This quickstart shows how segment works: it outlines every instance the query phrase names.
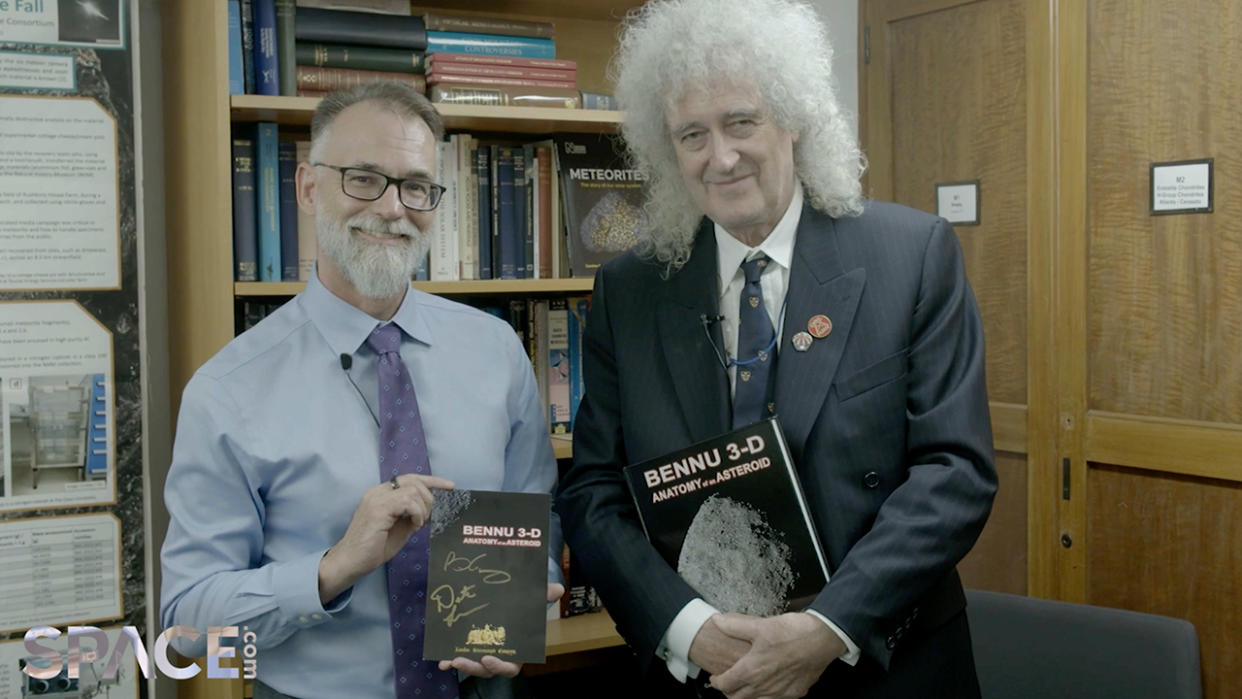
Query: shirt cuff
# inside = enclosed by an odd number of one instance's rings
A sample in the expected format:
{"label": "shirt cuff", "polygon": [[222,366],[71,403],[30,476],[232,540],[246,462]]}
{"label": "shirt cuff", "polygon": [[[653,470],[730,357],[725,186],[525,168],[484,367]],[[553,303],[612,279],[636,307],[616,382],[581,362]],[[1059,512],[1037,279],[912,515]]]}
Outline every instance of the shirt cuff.
{"label": "shirt cuff", "polygon": [[689,654],[691,645],[698,632],[712,615],[720,612],[700,598],[695,598],[686,604],[670,624],[656,649],[657,656],[664,660],[674,678],[683,683],[689,678],[696,678],[701,670],[689,660]]}
{"label": "shirt cuff", "polygon": [[859,660],[861,653],[860,649],[844,631],[833,622],[815,610],[807,609],[806,612],[818,619],[828,626],[844,643],[848,651],[838,658],[848,665],[855,666]]}
{"label": "shirt cuff", "polygon": [[285,619],[290,623],[302,628],[309,628],[329,620],[332,615],[344,609],[351,599],[353,588],[349,588],[330,601],[327,608],[320,602],[319,589],[319,565],[327,549],[289,562],[274,565],[271,578],[272,589],[276,591],[278,605]]}

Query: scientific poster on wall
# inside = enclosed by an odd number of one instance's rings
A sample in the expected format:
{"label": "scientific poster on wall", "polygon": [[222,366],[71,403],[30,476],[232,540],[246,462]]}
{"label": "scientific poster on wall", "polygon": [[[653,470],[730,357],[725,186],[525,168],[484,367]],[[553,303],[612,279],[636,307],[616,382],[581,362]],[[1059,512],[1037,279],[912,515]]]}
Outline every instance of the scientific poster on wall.
{"label": "scientific poster on wall", "polygon": [[112,385],[112,334],[75,301],[0,301],[0,511],[115,503],[113,420],[114,412],[108,387]]}
{"label": "scientific poster on wall", "polygon": [[119,559],[120,521],[113,515],[105,513],[57,517],[48,517],[0,522],[0,569],[4,584],[0,586],[0,630],[24,632],[35,626],[84,625],[91,622],[118,618],[121,613]]}
{"label": "scientific poster on wall", "polygon": [[[89,602],[64,611],[58,625],[133,626],[146,635],[143,465],[142,460],[142,401],[139,297],[136,97],[135,6],[133,0],[0,0],[0,211],[0,388],[0,479],[0,527],[47,527],[83,515],[112,523],[102,529],[114,550],[110,557],[107,601],[87,595]],[[22,624],[48,611],[43,598],[30,603],[13,598],[0,602],[0,616]],[[53,592],[77,580],[85,568],[72,565],[48,568]],[[22,691],[0,673],[0,698]],[[56,544],[46,537],[29,547],[53,556]],[[24,630],[0,632],[0,641],[21,640]],[[12,568],[0,563],[0,576]]]}
{"label": "scientific poster on wall", "polygon": [[[109,656],[114,650],[109,648],[104,658],[91,663],[79,662],[75,678],[71,678],[67,639],[63,635],[55,640],[41,640],[41,646],[62,651],[59,674],[47,679],[29,677],[20,671],[24,664],[38,662],[26,648],[22,640],[0,643],[0,699],[26,699],[37,696],[64,697],[91,697],[95,699],[134,699],[138,697],[139,671],[133,651],[127,648],[114,673],[108,673]],[[118,639],[123,630],[118,627],[104,627],[100,629],[108,639]],[[94,649],[94,639],[84,639],[80,644],[81,650]]]}

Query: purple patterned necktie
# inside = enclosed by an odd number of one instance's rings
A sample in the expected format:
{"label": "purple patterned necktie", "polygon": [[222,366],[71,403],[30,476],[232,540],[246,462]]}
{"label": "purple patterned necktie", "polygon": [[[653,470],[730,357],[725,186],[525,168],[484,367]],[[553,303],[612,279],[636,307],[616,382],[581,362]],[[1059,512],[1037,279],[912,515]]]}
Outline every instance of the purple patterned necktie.
{"label": "purple patterned necktie", "polygon": [[[402,549],[386,564],[388,597],[394,660],[394,684],[397,699],[409,697],[459,697],[456,671],[440,671],[436,662],[422,660],[429,540],[429,530],[425,527],[413,533]],[[411,377],[400,356],[401,330],[395,324],[378,326],[367,339],[368,345],[379,355],[378,370],[380,441],[379,458],[380,478],[384,482],[404,473],[430,475],[429,460],[418,405]]]}

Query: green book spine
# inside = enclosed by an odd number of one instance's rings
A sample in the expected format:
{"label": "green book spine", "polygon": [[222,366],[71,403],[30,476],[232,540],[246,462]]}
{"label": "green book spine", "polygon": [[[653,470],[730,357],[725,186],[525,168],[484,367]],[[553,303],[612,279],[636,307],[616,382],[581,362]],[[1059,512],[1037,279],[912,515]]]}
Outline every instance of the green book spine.
{"label": "green book spine", "polygon": [[424,51],[395,48],[297,42],[295,49],[297,65],[401,72],[419,74],[425,74]]}
{"label": "green book spine", "polygon": [[276,0],[275,5],[276,15],[277,61],[279,80],[279,94],[287,96],[293,96],[297,94],[294,51],[295,38],[295,0]]}

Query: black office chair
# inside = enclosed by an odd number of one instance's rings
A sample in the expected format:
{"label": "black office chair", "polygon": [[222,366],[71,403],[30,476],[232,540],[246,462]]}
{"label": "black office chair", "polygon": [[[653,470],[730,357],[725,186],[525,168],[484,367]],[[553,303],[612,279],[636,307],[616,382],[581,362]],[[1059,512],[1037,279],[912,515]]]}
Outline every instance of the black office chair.
{"label": "black office chair", "polygon": [[1103,698],[1202,699],[1198,638],[1194,626],[1185,620],[1125,610],[1054,601],[976,590],[967,590],[967,612],[983,699],[1098,699]]}

